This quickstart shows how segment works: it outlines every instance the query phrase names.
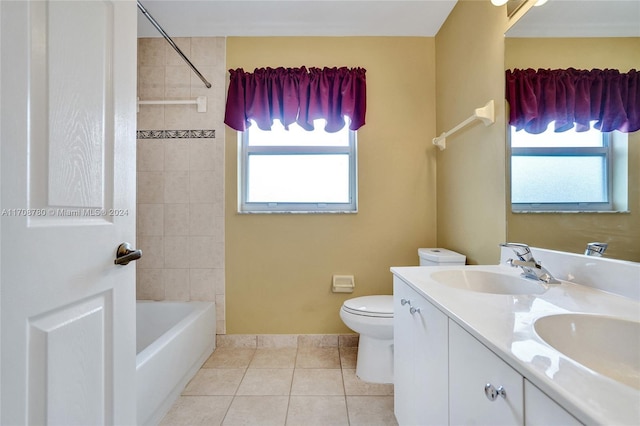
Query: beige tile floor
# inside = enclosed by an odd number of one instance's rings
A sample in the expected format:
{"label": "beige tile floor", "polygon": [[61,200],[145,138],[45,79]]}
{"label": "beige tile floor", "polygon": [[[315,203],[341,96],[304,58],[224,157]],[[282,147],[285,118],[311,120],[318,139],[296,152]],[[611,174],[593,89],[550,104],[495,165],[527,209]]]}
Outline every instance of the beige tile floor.
{"label": "beige tile floor", "polygon": [[258,348],[254,349],[221,347],[216,349],[196,375],[188,384],[179,398],[162,421],[160,425],[254,425],[258,426],[275,425],[327,426],[332,425],[397,425],[393,412],[393,385],[370,384],[359,380],[355,374],[356,347],[341,347]]}

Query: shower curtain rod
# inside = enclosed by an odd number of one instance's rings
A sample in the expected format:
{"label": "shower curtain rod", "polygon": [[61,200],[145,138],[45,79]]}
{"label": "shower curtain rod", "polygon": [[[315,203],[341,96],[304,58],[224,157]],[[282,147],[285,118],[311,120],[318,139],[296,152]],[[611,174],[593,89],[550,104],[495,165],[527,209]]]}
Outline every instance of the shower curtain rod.
{"label": "shower curtain rod", "polygon": [[157,30],[158,30],[165,39],[182,58],[190,67],[199,78],[200,78],[207,88],[211,88],[211,83],[209,83],[175,43],[162,28],[153,17],[152,17],[138,0],[137,5],[140,10]]}

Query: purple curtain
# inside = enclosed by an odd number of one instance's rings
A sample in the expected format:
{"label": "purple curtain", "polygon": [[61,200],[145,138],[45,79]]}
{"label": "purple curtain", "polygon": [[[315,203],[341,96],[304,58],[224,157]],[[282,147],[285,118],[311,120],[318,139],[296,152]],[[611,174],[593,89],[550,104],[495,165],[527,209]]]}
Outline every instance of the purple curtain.
{"label": "purple curtain", "polygon": [[242,68],[231,70],[224,122],[235,130],[244,131],[250,126],[249,119],[254,120],[260,129],[270,130],[274,119],[279,119],[287,129],[291,123],[296,123],[306,130],[313,130],[313,119],[323,119],[327,121],[325,131],[336,132],[345,126],[344,116],[350,117],[350,130],[356,130],[365,124],[366,100],[366,88],[365,69],[361,68],[293,68],[256,68],[253,73],[245,72]]}
{"label": "purple curtain", "polygon": [[590,122],[596,120],[594,127],[603,132],[618,130],[622,132],[633,132],[640,129],[640,72],[632,70],[627,73],[621,73],[617,70],[607,69],[580,70],[570,69],[506,70],[506,97],[510,107],[509,124],[515,126],[517,130],[523,130],[536,134],[545,131],[550,122],[555,121],[555,132],[563,132],[576,126],[576,131],[587,131],[590,127]]}

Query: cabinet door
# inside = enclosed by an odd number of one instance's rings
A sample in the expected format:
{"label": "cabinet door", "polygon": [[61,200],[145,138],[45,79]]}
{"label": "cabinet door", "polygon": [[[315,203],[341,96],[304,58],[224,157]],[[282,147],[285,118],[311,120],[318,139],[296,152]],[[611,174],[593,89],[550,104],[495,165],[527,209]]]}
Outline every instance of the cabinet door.
{"label": "cabinet door", "polygon": [[[449,319],[449,373],[450,425],[523,425],[523,377],[453,321]],[[495,400],[490,400],[485,393],[485,387],[488,383],[496,389],[504,388],[504,396],[498,395]]]}
{"label": "cabinet door", "polygon": [[530,426],[577,426],[582,424],[559,405],[525,378],[524,383],[525,425]]}
{"label": "cabinet door", "polygon": [[413,319],[406,304],[402,305],[401,300],[411,300],[408,286],[399,279],[394,277],[394,398],[394,411],[399,425],[408,425],[415,424],[415,416],[413,397],[414,364],[413,359],[414,342],[413,335]]}
{"label": "cabinet door", "polygon": [[[447,372],[448,358],[448,321],[446,316],[431,304],[421,295],[399,279],[394,279],[394,356],[395,410],[397,419],[400,425],[444,425],[448,423],[448,397],[447,390],[448,376]],[[402,299],[406,301],[403,306]]]}

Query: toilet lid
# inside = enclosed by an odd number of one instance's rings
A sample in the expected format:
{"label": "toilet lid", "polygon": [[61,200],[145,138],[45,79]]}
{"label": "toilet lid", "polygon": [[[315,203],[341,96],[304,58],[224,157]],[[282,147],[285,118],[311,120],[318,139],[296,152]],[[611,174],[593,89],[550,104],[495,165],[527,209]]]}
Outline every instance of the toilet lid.
{"label": "toilet lid", "polygon": [[375,295],[373,296],[367,296],[359,297],[347,300],[343,303],[343,309],[348,312],[358,315],[371,316],[387,318],[393,318],[393,296],[387,295]]}

